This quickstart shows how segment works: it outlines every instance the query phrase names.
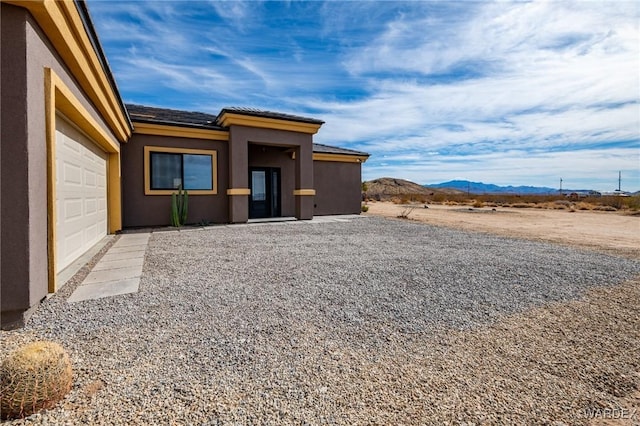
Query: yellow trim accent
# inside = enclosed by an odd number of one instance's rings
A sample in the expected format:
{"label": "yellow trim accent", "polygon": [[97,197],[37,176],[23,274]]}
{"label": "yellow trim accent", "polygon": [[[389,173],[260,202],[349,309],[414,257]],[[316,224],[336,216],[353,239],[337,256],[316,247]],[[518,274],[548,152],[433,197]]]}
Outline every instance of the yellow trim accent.
{"label": "yellow trim accent", "polygon": [[139,134],[161,136],[181,137],[188,138],[214,140],[225,141],[229,141],[229,132],[227,131],[192,128],[168,125],[155,124],[136,122],[134,120],[134,134]]}
{"label": "yellow trim accent", "polygon": [[109,233],[114,233],[121,229],[120,159],[120,144],[103,128],[99,124],[54,71],[49,68],[45,68],[45,129],[47,152],[47,178],[48,242],[48,265],[49,279],[48,290],[52,293],[57,291],[56,270],[57,255],[56,250],[56,191],[55,184],[56,180],[55,159],[56,127],[55,128],[57,110],[64,115],[83,131],[94,142],[102,149],[108,153],[107,180],[107,212]]}
{"label": "yellow trim accent", "polygon": [[314,196],[317,194],[316,193],[315,189],[297,189],[293,191],[293,195],[296,196]]}
{"label": "yellow trim accent", "polygon": [[56,101],[55,90],[51,77],[52,71],[49,69],[45,69],[45,130],[47,161],[47,246],[48,258],[47,256],[48,281],[48,293],[56,293],[57,285],[56,260],[57,260],[56,233],[57,214],[56,203],[56,190],[55,186],[56,178],[55,149],[55,105]]}
{"label": "yellow trim accent", "polygon": [[227,195],[249,195],[251,194],[251,190],[248,188],[231,188],[226,190]]}
{"label": "yellow trim accent", "polygon": [[313,161],[341,162],[360,163],[365,163],[369,156],[353,155],[341,154],[321,153],[313,153]]}
{"label": "yellow trim accent", "polygon": [[45,68],[45,76],[55,93],[52,94],[55,99],[55,109],[60,111],[79,127],[104,150],[111,153],[120,153],[120,146],[117,140],[110,136],[91,115],[89,112],[75,96],[56,73],[51,68]]}
{"label": "yellow trim accent", "polygon": [[249,116],[241,114],[225,112],[219,119],[219,121],[223,127],[228,127],[232,125],[237,125],[258,128],[262,128],[291,131],[302,133],[313,134],[317,133],[321,126],[321,124],[299,122],[282,119]]}
{"label": "yellow trim accent", "polygon": [[[122,229],[122,213],[121,202],[122,198],[121,191],[121,163],[120,152],[116,153],[108,153],[108,159],[107,182],[107,202],[109,207],[107,211],[108,215],[108,225],[109,233],[112,234]],[[117,208],[113,208],[113,206],[117,206]]]}
{"label": "yellow trim accent", "polygon": [[4,0],[2,1],[25,8],[29,11],[70,70],[82,89],[86,93],[118,140],[122,142],[127,142],[131,134],[130,126],[127,118],[121,107],[117,94],[110,84],[109,78],[103,69],[96,53],[86,32],[79,13],[73,1],[39,0]]}
{"label": "yellow trim accent", "polygon": [[176,190],[155,190],[151,189],[150,174],[150,152],[164,152],[186,154],[197,154],[212,155],[212,170],[213,190],[187,190],[189,195],[216,195],[218,186],[217,181],[217,151],[215,150],[192,149],[184,148],[150,146],[144,146],[144,173],[145,195],[170,195],[176,192]]}

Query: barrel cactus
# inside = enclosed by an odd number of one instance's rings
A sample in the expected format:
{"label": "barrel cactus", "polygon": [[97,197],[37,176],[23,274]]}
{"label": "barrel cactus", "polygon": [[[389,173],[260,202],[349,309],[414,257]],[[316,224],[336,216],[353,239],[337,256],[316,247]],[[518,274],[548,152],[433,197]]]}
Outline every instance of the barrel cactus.
{"label": "barrel cactus", "polygon": [[51,408],[67,394],[72,387],[73,375],[70,359],[65,350],[57,343],[45,341],[41,341],[25,345],[12,352],[2,363],[0,367],[0,414],[3,419],[25,417],[41,410]]}

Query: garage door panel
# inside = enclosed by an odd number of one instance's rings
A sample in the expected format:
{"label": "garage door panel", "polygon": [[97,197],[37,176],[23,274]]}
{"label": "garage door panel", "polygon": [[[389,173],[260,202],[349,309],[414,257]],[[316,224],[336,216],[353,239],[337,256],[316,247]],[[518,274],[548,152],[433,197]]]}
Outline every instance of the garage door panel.
{"label": "garage door panel", "polygon": [[88,170],[85,170],[84,183],[85,187],[97,187],[97,180],[96,173]]}
{"label": "garage door panel", "polygon": [[56,201],[58,214],[56,218],[56,236],[57,260],[56,271],[59,272],[84,253],[107,234],[106,172],[107,164],[107,155],[85,135],[58,116],[56,122],[56,168],[58,172],[56,178]]}
{"label": "garage door panel", "polygon": [[93,224],[88,226],[85,230],[85,238],[90,241],[94,240],[97,238],[98,232],[98,224]]}
{"label": "garage door panel", "polygon": [[79,199],[63,199],[63,212],[62,219],[65,221],[70,222],[74,220],[81,220],[83,212],[82,207],[82,199],[78,198]]}
{"label": "garage door panel", "polygon": [[92,146],[83,145],[81,152],[83,156],[86,160],[91,161],[97,164],[101,164],[103,160],[105,152],[96,145],[94,143]]}
{"label": "garage door panel", "polygon": [[57,125],[57,129],[65,133],[63,140],[63,145],[61,149],[67,154],[74,153],[80,155],[82,152],[82,147],[76,144],[74,139],[66,136],[66,133],[71,129],[73,129],[73,127],[67,124],[60,126]]}
{"label": "garage door panel", "polygon": [[90,241],[94,241],[98,240],[103,237],[106,233],[106,221],[99,221],[88,225],[85,229],[85,237]]}
{"label": "garage door panel", "polygon": [[93,199],[85,199],[85,212],[87,216],[87,217],[98,214],[97,213],[97,201],[94,197]]}
{"label": "garage door panel", "polygon": [[73,164],[69,162],[65,161],[63,164],[63,182],[67,185],[77,186],[78,187],[82,185],[82,167],[77,164]]}
{"label": "garage door panel", "polygon": [[70,263],[76,258],[80,256],[83,253],[82,248],[84,238],[83,231],[78,231],[63,237],[63,246],[64,250],[63,252],[64,256],[62,260],[68,261]]}

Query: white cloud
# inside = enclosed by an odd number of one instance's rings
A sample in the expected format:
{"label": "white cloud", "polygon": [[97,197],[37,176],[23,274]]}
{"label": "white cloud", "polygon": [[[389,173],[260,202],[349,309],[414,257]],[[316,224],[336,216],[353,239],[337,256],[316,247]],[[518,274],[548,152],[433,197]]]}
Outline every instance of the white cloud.
{"label": "white cloud", "polygon": [[[214,2],[201,4],[162,2],[97,4],[106,18],[99,20],[102,40],[115,47],[115,53],[107,52],[124,93],[152,93],[156,84],[160,103],[169,95],[179,103],[165,106],[214,112],[223,106],[240,105],[315,116],[326,121],[315,141],[369,151],[373,155],[364,168],[367,177],[380,173],[426,182],[439,175],[444,181],[464,173],[468,179],[527,184],[527,176],[539,182],[552,177],[560,166],[576,176],[607,174],[618,169],[626,170],[640,190],[638,155],[640,136],[640,54],[639,3],[614,1],[583,2],[362,2],[309,2],[279,3]],[[216,10],[215,24],[205,13]]]}
{"label": "white cloud", "polygon": [[545,186],[555,188],[559,186],[559,179],[563,178],[563,187],[573,189],[592,189],[604,191],[613,191],[617,185],[618,171],[622,171],[623,181],[623,190],[636,190],[640,183],[640,173],[637,168],[640,158],[636,149],[599,150],[595,149],[577,152],[555,152],[525,153],[516,151],[478,155],[456,156],[431,156],[406,164],[393,164],[386,159],[372,158],[363,165],[363,179],[367,180],[384,176],[403,178],[423,184],[436,183],[456,179],[464,179],[502,185],[524,185]]}
{"label": "white cloud", "polygon": [[[318,138],[327,143],[338,143],[342,139],[349,145],[384,157],[385,166],[365,165],[365,174],[375,178],[375,173],[410,178],[420,182],[435,174],[447,180],[455,176],[473,179],[473,175],[496,181],[534,179],[534,169],[543,177],[563,168],[569,176],[595,179],[600,170],[626,169],[636,187],[640,186],[638,154],[640,147],[625,149],[622,155],[613,150],[600,149],[603,144],[638,140],[640,135],[640,108],[638,6],[634,3],[508,3],[500,2],[478,9],[475,17],[466,21],[436,22],[430,17],[415,17],[411,23],[405,15],[346,62],[350,72],[367,76],[378,87],[369,98],[347,104],[329,103],[320,106],[326,113],[323,118],[327,121]],[[459,154],[431,159],[427,162],[413,161],[401,164],[389,164],[389,153],[396,152],[400,158],[435,150]],[[457,70],[460,64],[474,64],[479,68],[466,79],[440,82],[437,75]],[[402,81],[397,76],[402,71],[410,72],[413,77]],[[448,29],[435,35],[428,28],[440,29],[451,24]]]}
{"label": "white cloud", "polygon": [[256,9],[260,8],[260,2],[254,1],[223,1],[213,0],[210,3],[218,16],[231,23],[236,31],[244,32],[248,26],[256,24],[254,21],[260,16],[256,13],[251,13]]}

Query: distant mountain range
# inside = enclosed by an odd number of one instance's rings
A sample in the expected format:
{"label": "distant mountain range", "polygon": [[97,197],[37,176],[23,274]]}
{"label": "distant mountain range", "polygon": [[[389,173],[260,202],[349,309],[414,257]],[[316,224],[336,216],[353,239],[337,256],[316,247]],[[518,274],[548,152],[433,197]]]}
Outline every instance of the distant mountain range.
{"label": "distant mountain range", "polygon": [[[366,194],[373,199],[384,200],[396,198],[401,195],[426,196],[432,196],[436,194],[464,194],[469,193],[478,195],[487,194],[539,195],[555,195],[559,194],[558,188],[527,186],[502,186],[464,180],[456,180],[435,184],[422,185],[399,178],[384,177],[365,182],[367,189]],[[585,195],[595,192],[590,190],[580,189],[573,189],[563,188],[563,194],[567,195],[573,193],[583,194]],[[640,192],[636,192],[628,195],[640,195]],[[612,195],[613,193],[604,193],[603,191],[602,195]]]}
{"label": "distant mountain range", "polygon": [[[526,186],[502,186],[491,184],[487,184],[480,182],[472,182],[465,180],[454,180],[446,182],[426,185],[424,187],[439,189],[447,188],[475,194],[558,194],[558,188]],[[563,189],[563,193],[576,192],[583,192],[588,190],[581,190]]]}
{"label": "distant mountain range", "polygon": [[446,194],[459,193],[459,191],[452,189],[434,189],[404,179],[385,177],[380,178],[365,182],[367,198],[384,201],[407,195],[416,196],[430,196],[436,193],[441,194]]}

